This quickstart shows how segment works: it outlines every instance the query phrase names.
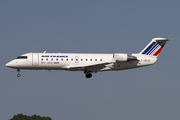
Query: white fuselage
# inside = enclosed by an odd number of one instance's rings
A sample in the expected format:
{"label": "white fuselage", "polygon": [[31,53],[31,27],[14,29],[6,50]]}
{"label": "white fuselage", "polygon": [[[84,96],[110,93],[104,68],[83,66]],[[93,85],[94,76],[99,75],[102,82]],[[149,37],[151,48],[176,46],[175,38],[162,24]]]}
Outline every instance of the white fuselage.
{"label": "white fuselage", "polygon": [[33,69],[40,70],[38,69],[51,70],[60,70],[79,71],[83,71],[87,68],[86,67],[95,65],[104,64],[104,67],[98,66],[97,71],[96,71],[93,66],[91,71],[91,68],[88,68],[88,71],[91,72],[105,71],[116,70],[122,70],[134,68],[141,67],[153,64],[156,62],[157,58],[157,57],[148,56],[139,54],[131,54],[136,57],[138,58],[136,60],[126,61],[116,61],[114,54],[84,54],[66,53],[27,53],[20,56],[25,56],[28,58],[19,58],[15,59],[10,62],[6,64],[6,66],[17,69]]}
{"label": "white fuselage", "polygon": [[155,38],[151,40],[151,41],[140,53],[136,54],[132,54],[130,55],[122,53],[106,54],[88,54],[82,53],[84,54],[70,53],[30,53],[24,54],[18,57],[10,62],[6,64],[6,66],[12,68],[17,69],[18,73],[17,77],[20,77],[20,69],[29,69],[42,70],[40,69],[47,70],[59,70],[78,71],[82,71],[86,74],[86,78],[91,78],[92,74],[90,73],[95,73],[101,71],[115,71],[129,69],[141,67],[151,65],[155,63],[159,54],[166,43],[166,42],[170,40],[166,38]]}

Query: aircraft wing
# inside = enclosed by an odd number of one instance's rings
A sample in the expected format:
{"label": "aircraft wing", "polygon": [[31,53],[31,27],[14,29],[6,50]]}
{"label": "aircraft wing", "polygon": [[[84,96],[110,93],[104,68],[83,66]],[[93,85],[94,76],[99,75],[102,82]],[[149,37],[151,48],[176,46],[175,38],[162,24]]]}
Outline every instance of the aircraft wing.
{"label": "aircraft wing", "polygon": [[106,67],[106,65],[111,64],[110,62],[106,62],[106,63],[95,64],[91,65],[93,64],[89,65],[84,65],[76,66],[72,66],[68,69],[71,71],[82,71],[93,72],[97,72]]}

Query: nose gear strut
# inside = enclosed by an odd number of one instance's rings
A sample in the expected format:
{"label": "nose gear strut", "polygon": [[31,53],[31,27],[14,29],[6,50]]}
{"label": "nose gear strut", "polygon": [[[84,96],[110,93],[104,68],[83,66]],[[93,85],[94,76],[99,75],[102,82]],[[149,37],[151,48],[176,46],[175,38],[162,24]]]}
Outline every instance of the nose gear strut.
{"label": "nose gear strut", "polygon": [[22,76],[20,74],[20,69],[17,69],[18,75],[17,73],[17,77],[18,77]]}

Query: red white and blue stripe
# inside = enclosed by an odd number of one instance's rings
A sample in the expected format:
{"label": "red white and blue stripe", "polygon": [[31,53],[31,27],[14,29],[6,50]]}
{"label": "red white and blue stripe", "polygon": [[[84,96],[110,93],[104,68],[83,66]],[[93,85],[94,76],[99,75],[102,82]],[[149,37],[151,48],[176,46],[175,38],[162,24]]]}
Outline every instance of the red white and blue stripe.
{"label": "red white and blue stripe", "polygon": [[141,54],[148,55],[158,56],[164,46],[166,42],[167,41],[160,41],[162,42],[157,41],[159,42],[153,41],[150,45],[145,48],[146,49],[142,51]]}

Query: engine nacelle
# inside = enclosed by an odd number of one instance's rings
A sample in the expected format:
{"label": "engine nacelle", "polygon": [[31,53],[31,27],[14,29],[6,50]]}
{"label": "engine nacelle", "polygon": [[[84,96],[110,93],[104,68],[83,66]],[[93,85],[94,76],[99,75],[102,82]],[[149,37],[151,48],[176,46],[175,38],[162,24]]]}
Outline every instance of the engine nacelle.
{"label": "engine nacelle", "polygon": [[126,62],[130,61],[137,60],[137,57],[131,55],[125,54],[123,54],[115,53],[113,56],[117,63],[118,62]]}
{"label": "engine nacelle", "polygon": [[115,52],[114,57],[117,63],[118,62],[127,62],[128,60],[128,55],[126,54],[120,54],[116,53]]}

